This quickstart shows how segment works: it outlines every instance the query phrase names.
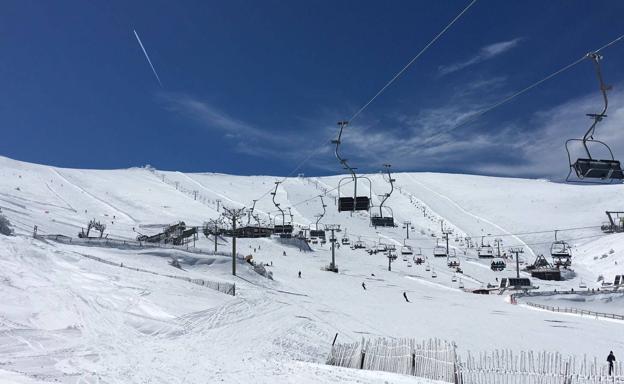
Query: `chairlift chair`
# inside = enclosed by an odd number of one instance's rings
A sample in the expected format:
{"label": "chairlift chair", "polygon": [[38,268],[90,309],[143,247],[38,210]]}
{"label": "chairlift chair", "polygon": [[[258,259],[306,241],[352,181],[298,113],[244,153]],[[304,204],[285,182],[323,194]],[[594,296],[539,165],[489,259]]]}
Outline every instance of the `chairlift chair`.
{"label": "chairlift chair", "polygon": [[495,258],[491,263],[490,267],[492,271],[502,271],[506,268],[506,264],[504,260],[500,258]]}
{"label": "chairlift chair", "polygon": [[[332,141],[335,146],[335,155],[344,169],[349,170],[351,177],[346,177],[339,180],[338,187],[338,212],[351,211],[367,211],[370,209],[372,185],[371,181],[366,177],[358,177],[355,172],[356,168],[350,166],[347,159],[342,158],[339,152],[339,147],[341,143],[341,138],[344,127],[349,124],[347,121],[338,122],[340,129],[339,134],[337,139]],[[361,195],[362,196],[357,196],[358,178],[367,180],[369,184],[369,196]],[[342,196],[340,190],[343,183],[348,180],[353,181],[354,183],[354,191],[353,196]]]}
{"label": "chairlift chair", "polygon": [[454,268],[459,267],[460,263],[458,258],[456,257],[449,257],[447,260],[447,266],[451,268]]}
{"label": "chairlift chair", "polygon": [[447,247],[442,246],[438,244],[438,239],[436,239],[436,245],[433,250],[433,256],[436,257],[447,257],[448,255],[446,248]]}
{"label": "chairlift chair", "polygon": [[341,239],[341,244],[343,245],[347,245],[347,246],[351,244],[350,241],[349,237],[347,235],[346,229],[345,231],[342,238]]}
{"label": "chairlift chair", "polygon": [[404,255],[413,255],[413,251],[410,245],[405,245],[401,247],[401,254]]}
{"label": "chairlift chair", "polygon": [[293,227],[292,222],[286,225],[285,216],[285,211],[280,207],[280,203],[276,203],[276,195],[278,187],[281,181],[275,181],[275,190],[271,193],[273,202],[276,208],[280,211],[282,218],[282,224],[280,225],[276,224],[277,220],[278,219],[274,219],[273,233],[281,238],[288,238],[292,237]]}
{"label": "chairlift chair", "polygon": [[481,258],[494,258],[494,252],[493,247],[489,244],[484,244],[482,236],[481,243],[481,244],[477,251],[478,257]]}
{"label": "chairlift chair", "polygon": [[[603,80],[600,64],[602,56],[596,53],[588,53],[586,57],[593,61],[603,98],[604,104],[602,111],[598,113],[586,114],[594,121],[581,139],[570,139],[566,141],[565,145],[568,156],[568,160],[570,169],[565,181],[570,182],[600,183],[611,182],[624,179],[624,173],[622,170],[620,162],[614,158],[612,150],[605,142],[594,139],[595,131],[598,123],[607,117],[608,99],[607,92],[612,87],[606,85]],[[587,156],[578,158],[573,163],[571,155],[570,146],[571,143],[581,143],[582,148]],[[588,144],[593,144],[604,149],[609,158],[605,159],[598,159],[593,157]],[[572,177],[573,171],[576,176],[576,179]]]}
{"label": "chairlift chair", "polygon": [[571,265],[571,260],[572,254],[570,245],[565,241],[557,239],[557,230],[555,230],[555,241],[551,245],[550,252],[556,267],[567,267]]}
{"label": "chairlift chair", "polygon": [[[393,212],[390,207],[384,207],[384,204],[391,195],[394,189],[394,183],[396,180],[392,178],[390,171],[391,164],[384,164],[387,174],[388,178],[388,182],[391,188],[389,193],[382,194],[382,199],[378,207],[379,208],[379,213],[371,213],[370,222],[372,227],[395,227]],[[386,214],[384,217],[384,210],[385,209]],[[372,209],[377,207],[371,207],[371,211]]]}

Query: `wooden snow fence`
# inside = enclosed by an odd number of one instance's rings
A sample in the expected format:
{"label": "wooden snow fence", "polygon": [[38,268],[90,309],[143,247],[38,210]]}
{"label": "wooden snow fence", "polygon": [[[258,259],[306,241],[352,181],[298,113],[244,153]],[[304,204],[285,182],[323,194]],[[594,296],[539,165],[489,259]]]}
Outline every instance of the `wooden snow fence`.
{"label": "wooden snow fence", "polygon": [[621,363],[615,363],[613,376],[608,376],[608,366],[605,362],[598,363],[597,359],[590,360],[585,355],[582,360],[574,357],[565,357],[559,353],[524,351],[516,353],[510,350],[497,350],[489,353],[480,353],[476,356],[468,352],[466,360],[458,362],[458,374],[457,379],[459,384],[496,384],[500,383],[509,384],[584,384],[615,383],[624,384],[624,378]]}
{"label": "wooden snow fence", "polygon": [[564,307],[558,307],[529,302],[525,302],[523,303],[529,306],[546,310],[554,312],[569,313],[598,318],[602,318],[620,320],[624,320],[624,315],[617,314],[611,313],[599,312],[581,309]]}
{"label": "wooden snow fence", "polygon": [[409,375],[452,383],[456,382],[455,371],[456,354],[454,345],[438,339],[432,339],[419,343],[412,339],[386,339],[380,338],[373,340],[367,340],[363,338],[361,342],[346,344],[337,344],[333,346],[327,363],[332,365],[360,369],[383,371]]}

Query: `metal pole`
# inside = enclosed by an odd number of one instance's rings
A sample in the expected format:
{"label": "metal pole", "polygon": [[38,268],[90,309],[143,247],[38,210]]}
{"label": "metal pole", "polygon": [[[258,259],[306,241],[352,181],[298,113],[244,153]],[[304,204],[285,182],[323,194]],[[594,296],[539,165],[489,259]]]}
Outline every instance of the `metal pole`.
{"label": "metal pole", "polygon": [[335,230],[333,227],[331,230],[332,236],[331,240],[332,246],[332,257],[331,268],[333,272],[335,269],[335,235],[334,237]]}
{"label": "metal pole", "polygon": [[218,227],[216,222],[215,221],[214,232],[214,250],[215,254],[217,253],[218,249]]}
{"label": "metal pole", "polygon": [[232,216],[232,226],[233,230],[232,237],[232,273],[235,277],[236,275],[236,216]]}

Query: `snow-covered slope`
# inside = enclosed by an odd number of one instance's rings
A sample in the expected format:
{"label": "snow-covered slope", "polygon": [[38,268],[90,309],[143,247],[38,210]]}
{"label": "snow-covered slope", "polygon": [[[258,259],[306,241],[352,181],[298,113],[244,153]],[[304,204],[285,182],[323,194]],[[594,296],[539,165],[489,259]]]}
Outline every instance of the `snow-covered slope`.
{"label": "snow-covered slope", "polygon": [[[336,332],[344,343],[365,336],[439,338],[456,341],[460,351],[498,348],[554,350],[602,356],[605,351],[624,347],[622,341],[612,339],[622,323],[550,313],[508,304],[503,295],[481,296],[461,291],[444,259],[427,259],[437,278],[423,266],[409,266],[400,257],[388,272],[386,257],[341,247],[337,252],[338,274],[321,271],[331,258],[328,246],[314,246],[314,252],[302,253],[268,239],[238,240],[239,253],[252,254],[256,261],[269,263],[275,280],[267,280],[240,262],[238,277],[230,276],[230,258],[189,254],[176,250],[132,250],[86,247],[34,240],[30,236],[36,224],[40,233],[74,236],[93,218],[106,222],[110,238],[133,239],[140,233],[154,234],[162,225],[181,220],[195,226],[220,215],[221,206],[248,207],[257,198],[256,211],[264,219],[277,214],[268,191],[274,187],[275,177],[167,172],[141,168],[108,171],[61,169],[0,158],[0,209],[15,226],[17,237],[0,237],[0,296],[0,325],[3,341],[0,351],[0,379],[5,381],[122,382],[189,383],[210,382],[415,382],[409,378],[373,372],[356,372],[322,366]],[[295,223],[310,226],[322,211],[319,195],[330,189],[324,198],[328,208],[322,223],[340,224],[352,241],[406,243],[430,256],[440,229],[440,219],[452,230],[451,245],[459,255],[464,273],[459,280],[468,288],[475,288],[515,273],[512,269],[496,273],[476,257],[475,249],[465,249],[453,237],[492,235],[503,239],[503,247],[525,245],[525,257],[532,262],[532,253],[546,253],[556,230],[573,244],[578,278],[567,282],[538,282],[541,288],[576,289],[580,280],[595,288],[597,275],[611,276],[624,267],[624,236],[600,233],[605,210],[618,210],[624,186],[570,186],[543,181],[427,173],[395,174],[397,190],[388,201],[399,224],[408,219],[415,227],[406,241],[406,228],[370,228],[368,213],[338,213],[335,204],[337,177],[289,178],[281,184],[275,197],[282,207],[291,207]],[[235,298],[164,275],[169,274],[237,283]],[[374,196],[389,191],[380,175],[370,175]],[[182,259],[182,270],[169,266],[171,257]],[[211,241],[200,237],[197,247],[213,248]],[[97,262],[90,256],[121,264],[124,268]],[[134,266],[154,273],[134,271]],[[404,302],[403,291],[412,303]],[[225,251],[231,244],[219,245]]]}

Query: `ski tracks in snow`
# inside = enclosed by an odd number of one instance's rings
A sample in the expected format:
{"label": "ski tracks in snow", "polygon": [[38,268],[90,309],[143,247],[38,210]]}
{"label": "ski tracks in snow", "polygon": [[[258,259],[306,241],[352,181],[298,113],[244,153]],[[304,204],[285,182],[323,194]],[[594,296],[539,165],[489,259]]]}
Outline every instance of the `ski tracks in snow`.
{"label": "ski tracks in snow", "polygon": [[457,209],[462,213],[475,219],[486,223],[499,230],[509,235],[518,241],[535,257],[533,250],[521,239],[518,236],[511,234],[511,232],[503,228],[499,225],[489,220],[470,212],[465,209],[455,201],[449,197],[435,190],[416,180],[411,174],[407,174],[411,180],[422,188],[426,190],[444,200],[448,201],[451,205]]}
{"label": "ski tracks in snow", "polygon": [[102,204],[126,217],[130,221],[137,223],[139,222],[137,220],[127,213],[123,211],[111,204],[85,190],[85,189],[74,183],[70,181],[64,176],[54,168],[50,168],[53,173],[54,173],[69,185],[73,187],[82,193],[83,193],[94,200]]}

